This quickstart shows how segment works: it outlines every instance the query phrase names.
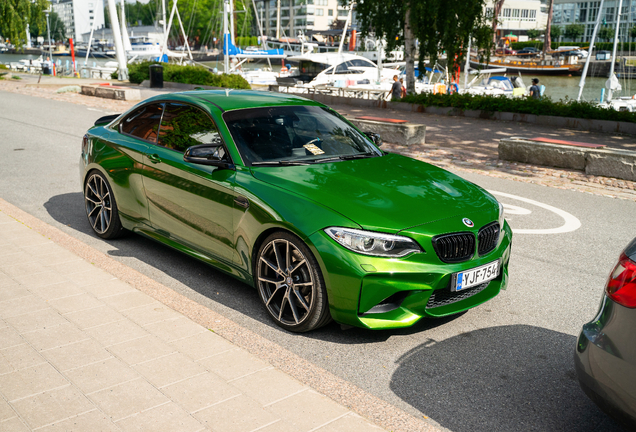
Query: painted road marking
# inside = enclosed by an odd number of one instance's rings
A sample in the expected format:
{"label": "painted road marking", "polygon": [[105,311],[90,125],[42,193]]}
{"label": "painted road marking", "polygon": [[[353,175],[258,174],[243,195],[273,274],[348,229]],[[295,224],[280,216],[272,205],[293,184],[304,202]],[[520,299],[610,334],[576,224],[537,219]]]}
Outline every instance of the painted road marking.
{"label": "painted road marking", "polygon": [[533,212],[531,210],[521,207],[508,204],[502,203],[503,206],[506,214],[511,215],[525,215],[530,214]]}
{"label": "painted road marking", "polygon": [[[543,208],[556,214],[563,218],[564,222],[562,226],[556,228],[544,229],[513,229],[513,233],[518,234],[554,234],[571,232],[576,230],[581,227],[581,223],[579,219],[569,213],[555,207],[531,199],[496,191],[488,191],[494,195],[500,196],[520,201]],[[527,211],[527,213],[512,213],[515,214],[528,214],[532,212],[516,206],[507,206]],[[506,209],[506,205],[504,205],[504,210]]]}

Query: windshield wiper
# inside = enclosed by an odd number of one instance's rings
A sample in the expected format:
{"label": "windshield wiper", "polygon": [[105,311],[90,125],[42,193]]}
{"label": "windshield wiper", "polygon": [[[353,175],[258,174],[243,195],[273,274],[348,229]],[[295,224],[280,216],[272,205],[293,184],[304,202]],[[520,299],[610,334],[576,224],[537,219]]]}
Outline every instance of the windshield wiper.
{"label": "windshield wiper", "polygon": [[333,157],[324,158],[316,160],[317,163],[329,162],[343,160],[347,160],[372,157],[380,156],[374,152],[366,152],[364,153],[355,154],[349,155],[341,155]]}
{"label": "windshield wiper", "polygon": [[295,160],[282,160],[280,161],[260,161],[252,162],[253,167],[254,166],[263,165],[278,165],[287,166],[308,165],[315,162],[311,161],[301,160],[293,161]]}
{"label": "windshield wiper", "polygon": [[346,160],[362,158],[374,157],[379,156],[377,153],[373,152],[369,152],[361,153],[357,154],[340,156],[341,160]]}

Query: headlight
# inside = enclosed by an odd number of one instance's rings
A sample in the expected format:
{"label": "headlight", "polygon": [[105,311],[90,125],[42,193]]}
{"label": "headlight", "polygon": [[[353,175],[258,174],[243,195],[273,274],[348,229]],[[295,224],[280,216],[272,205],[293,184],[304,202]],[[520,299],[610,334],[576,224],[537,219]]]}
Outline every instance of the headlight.
{"label": "headlight", "polygon": [[501,230],[503,230],[504,223],[505,219],[504,214],[504,208],[502,203],[498,202],[499,208],[499,215],[498,220],[500,227]]}
{"label": "headlight", "polygon": [[349,250],[359,253],[367,255],[389,257],[402,257],[414,252],[423,252],[423,249],[413,240],[407,237],[347,228],[333,227],[325,228],[325,231],[330,237]]}

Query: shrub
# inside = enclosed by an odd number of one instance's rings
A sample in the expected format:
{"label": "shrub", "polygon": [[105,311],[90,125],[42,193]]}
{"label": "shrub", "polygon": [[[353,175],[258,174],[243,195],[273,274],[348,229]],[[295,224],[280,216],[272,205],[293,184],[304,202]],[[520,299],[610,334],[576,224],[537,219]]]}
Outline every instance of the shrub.
{"label": "shrub", "polygon": [[442,94],[423,93],[415,95],[408,95],[400,101],[427,106],[451,107],[463,110],[479,110],[489,112],[509,112],[527,114],[566,117],[601,120],[632,122],[636,123],[636,113],[626,112],[620,112],[610,108],[604,108],[593,102],[578,101],[567,98],[564,100],[554,101],[547,96],[540,99],[524,98],[511,98],[504,96],[489,96],[453,93],[452,95]]}
{"label": "shrub", "polygon": [[8,68],[5,64],[0,63],[0,69],[5,70],[9,69]]}
{"label": "shrub", "polygon": [[[165,82],[172,82],[238,89],[250,89],[249,85],[245,79],[239,75],[235,74],[223,74],[219,75],[211,72],[206,68],[201,66],[185,66],[163,63],[163,77]],[[150,80],[150,74],[149,67],[153,64],[159,64],[156,62],[145,61],[140,63],[130,64],[128,68],[130,82],[138,84],[145,80]]]}

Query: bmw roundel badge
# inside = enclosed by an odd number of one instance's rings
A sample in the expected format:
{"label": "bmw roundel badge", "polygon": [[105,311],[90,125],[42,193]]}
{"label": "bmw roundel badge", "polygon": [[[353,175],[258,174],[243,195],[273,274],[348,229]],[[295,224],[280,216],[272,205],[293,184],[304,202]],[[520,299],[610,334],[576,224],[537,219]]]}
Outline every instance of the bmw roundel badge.
{"label": "bmw roundel badge", "polygon": [[467,218],[463,218],[462,221],[466,226],[470,228],[474,227],[474,225],[473,221]]}

